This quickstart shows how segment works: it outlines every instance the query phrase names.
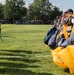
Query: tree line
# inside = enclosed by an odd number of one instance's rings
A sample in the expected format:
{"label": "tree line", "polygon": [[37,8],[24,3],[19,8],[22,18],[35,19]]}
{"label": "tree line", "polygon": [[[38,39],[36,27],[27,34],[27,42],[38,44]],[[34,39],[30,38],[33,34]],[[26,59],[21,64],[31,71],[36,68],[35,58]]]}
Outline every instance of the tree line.
{"label": "tree line", "polygon": [[38,20],[42,20],[43,23],[48,23],[50,19],[51,20],[54,20],[55,19],[57,15],[61,15],[62,14],[62,10],[61,12],[60,9],[57,7],[51,4],[53,3],[49,2],[49,0],[33,0],[33,3],[29,4],[28,8],[27,6],[26,8],[25,0],[6,0],[5,3],[5,4],[0,3],[0,20],[8,20],[12,23],[14,22],[12,21],[19,20],[29,21],[34,20],[32,21]]}

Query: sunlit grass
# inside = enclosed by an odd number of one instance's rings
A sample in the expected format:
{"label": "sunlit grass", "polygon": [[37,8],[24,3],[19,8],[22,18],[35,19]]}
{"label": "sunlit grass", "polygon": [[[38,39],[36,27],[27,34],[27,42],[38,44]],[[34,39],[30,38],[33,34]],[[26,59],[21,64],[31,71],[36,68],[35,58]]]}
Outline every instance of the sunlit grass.
{"label": "sunlit grass", "polygon": [[0,75],[72,75],[70,74],[69,74],[63,71],[64,70],[54,64],[52,60],[52,59],[49,47],[46,47],[44,43],[43,42],[44,37],[46,34],[46,33],[51,26],[49,25],[2,25],[2,40],[0,40]]}

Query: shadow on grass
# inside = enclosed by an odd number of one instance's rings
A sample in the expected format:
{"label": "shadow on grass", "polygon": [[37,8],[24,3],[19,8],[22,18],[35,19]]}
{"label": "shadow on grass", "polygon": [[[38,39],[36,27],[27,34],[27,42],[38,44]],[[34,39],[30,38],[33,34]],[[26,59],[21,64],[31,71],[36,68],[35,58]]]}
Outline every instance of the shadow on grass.
{"label": "shadow on grass", "polygon": [[21,52],[29,54],[40,54],[42,52],[35,52],[27,50],[0,50],[1,51],[11,52],[20,53]]}
{"label": "shadow on grass", "polygon": [[18,63],[12,62],[0,62],[0,66],[2,66],[12,68],[16,69],[17,68],[37,68],[41,66],[33,65],[31,66],[25,63],[20,63],[16,62]]}
{"label": "shadow on grass", "polygon": [[1,38],[15,38],[15,36],[4,36],[6,35],[3,36],[2,34]]}
{"label": "shadow on grass", "polygon": [[0,37],[13,37],[11,36],[3,36],[3,35]]}
{"label": "shadow on grass", "polygon": [[[36,62],[40,62],[40,60],[37,59],[30,59],[32,54],[39,54],[40,52],[33,52],[28,50],[0,50],[0,55],[1,56],[0,59],[6,60],[5,59],[10,61],[14,61],[14,62],[17,61],[17,62],[21,62],[21,61],[25,63],[26,62],[26,63],[36,63]],[[2,57],[2,56],[10,56],[10,57]],[[28,55],[26,55],[27,53]],[[14,57],[12,58],[12,56]],[[21,56],[23,57],[21,58]],[[23,54],[20,54],[23,53]],[[17,56],[18,56],[18,57]],[[17,58],[16,57],[17,57]]]}
{"label": "shadow on grass", "polygon": [[[41,65],[40,65],[36,62],[41,62],[41,60],[35,59],[36,58],[32,59],[28,57],[25,58],[24,57],[27,53],[27,56],[34,54],[39,54],[42,52],[35,52],[27,50],[0,50],[1,52],[0,54],[2,55],[1,53],[3,53],[3,55],[7,56],[10,55],[10,56],[13,55],[14,57],[14,53],[17,57],[16,53],[17,55],[17,52],[19,57],[21,52],[22,53],[25,54],[21,56],[24,58],[15,58],[16,57],[12,58],[11,57],[9,58],[4,57],[6,58],[3,57],[2,59],[0,56],[0,61],[1,59],[0,64],[0,74],[4,74],[13,75],[53,75],[50,73],[41,73],[33,72],[30,70],[25,70],[30,68],[30,69],[34,68],[33,69],[41,67]],[[3,60],[3,61],[2,62],[2,60]],[[36,64],[35,65],[35,63],[36,63]],[[23,69],[23,70],[22,71],[22,69]]]}
{"label": "shadow on grass", "polygon": [[[33,55],[40,54],[41,54],[41,52],[37,52],[29,50],[0,50],[0,56],[10,56],[10,57],[13,56],[17,56],[25,58],[31,58],[31,55],[33,58]],[[22,59],[21,59],[21,60],[25,61]],[[14,58],[13,60],[15,60]],[[0,57],[0,58],[1,58],[2,57]],[[16,60],[17,60],[17,59],[16,58]],[[28,61],[29,61],[29,60],[28,59]]]}
{"label": "shadow on grass", "polygon": [[30,70],[23,70],[19,69],[7,68],[2,68],[4,69],[0,69],[0,74],[4,74],[13,75],[54,75],[50,73],[39,73],[33,72]]}
{"label": "shadow on grass", "polygon": [[22,58],[0,58],[1,59],[5,59],[10,61],[14,61],[15,63],[15,61],[19,62],[23,61],[21,62],[29,63],[33,63],[40,62],[40,60],[34,59]]}
{"label": "shadow on grass", "polygon": [[[21,61],[25,63],[26,62],[26,63],[35,63],[35,62],[40,62],[40,60],[37,59],[30,59],[31,56],[32,54],[39,54],[40,52],[33,52],[28,50],[0,50],[0,55],[1,56],[0,59],[3,59],[4,60],[6,59],[6,60],[9,60],[9,61],[14,61],[14,62],[17,61],[17,62],[21,62]],[[6,56],[6,57],[3,57],[3,56]],[[26,54],[28,54],[27,56]],[[14,57],[12,58],[12,56]],[[23,53],[23,54],[20,54]],[[17,56],[18,56],[18,57]],[[17,57],[17,58],[16,57]],[[22,57],[22,58],[21,58]]]}

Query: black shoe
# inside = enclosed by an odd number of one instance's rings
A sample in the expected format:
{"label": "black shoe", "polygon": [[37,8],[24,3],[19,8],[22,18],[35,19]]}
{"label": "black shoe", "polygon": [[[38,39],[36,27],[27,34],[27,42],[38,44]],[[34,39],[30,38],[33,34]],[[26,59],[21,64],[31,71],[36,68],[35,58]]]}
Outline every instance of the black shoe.
{"label": "black shoe", "polygon": [[70,72],[69,68],[65,68],[64,71],[64,72],[69,73],[70,73]]}

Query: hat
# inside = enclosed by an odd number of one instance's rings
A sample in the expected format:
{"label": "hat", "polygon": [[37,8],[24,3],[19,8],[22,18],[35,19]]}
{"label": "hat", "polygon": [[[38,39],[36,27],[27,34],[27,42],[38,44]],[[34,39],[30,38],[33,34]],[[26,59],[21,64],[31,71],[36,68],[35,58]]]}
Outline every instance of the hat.
{"label": "hat", "polygon": [[65,13],[72,12],[73,14],[73,10],[72,9],[68,9]]}

